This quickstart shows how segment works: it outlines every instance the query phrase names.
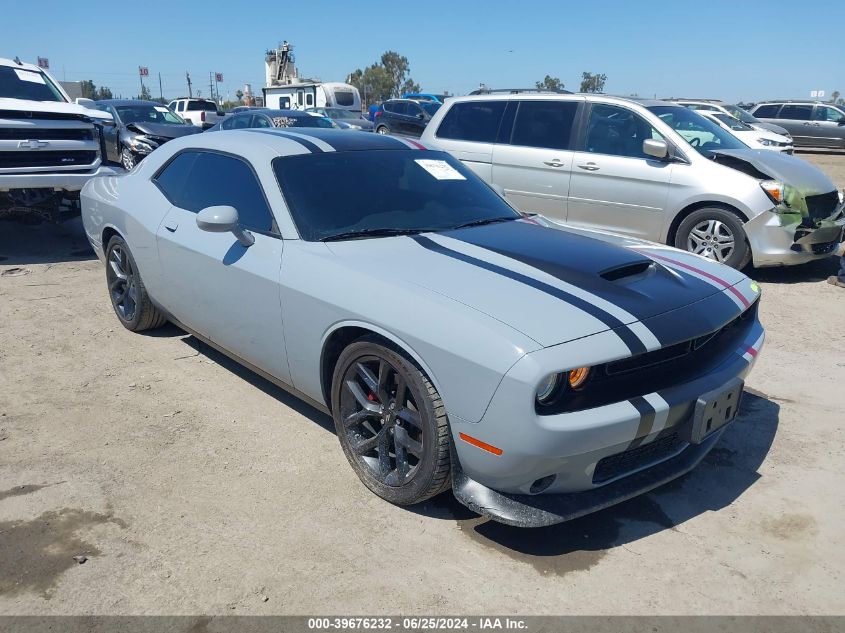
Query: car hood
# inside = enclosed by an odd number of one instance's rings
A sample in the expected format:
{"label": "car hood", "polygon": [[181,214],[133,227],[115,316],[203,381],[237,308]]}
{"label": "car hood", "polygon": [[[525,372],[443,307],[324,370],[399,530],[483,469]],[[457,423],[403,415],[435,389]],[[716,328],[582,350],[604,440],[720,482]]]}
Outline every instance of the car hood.
{"label": "car hood", "polygon": [[786,137],[790,138],[792,137],[787,129],[772,123],[761,121],[757,121],[751,124],[759,129],[764,129]]}
{"label": "car hood", "polygon": [[22,99],[0,98],[0,110],[28,112],[34,112],[47,114],[54,113],[66,115],[71,114],[95,119],[108,120],[112,119],[111,114],[99,110],[89,109],[74,103],[41,101],[26,100]]}
{"label": "car hood", "polygon": [[200,132],[202,130],[196,126],[189,124],[167,124],[155,123],[135,122],[126,125],[126,127],[129,131],[152,135],[171,139]]}
{"label": "car hood", "polygon": [[406,236],[327,243],[344,268],[360,271],[361,278],[372,274],[387,275],[398,284],[419,286],[444,296],[506,324],[545,347],[610,330],[626,331],[620,337],[638,339],[629,346],[634,352],[693,338],[716,329],[740,313],[744,306],[734,297],[717,298],[721,311],[704,325],[697,319],[674,321],[669,333],[664,323],[661,333],[651,333],[646,326],[628,327],[718,295],[728,295],[727,289],[747,279],[741,273],[690,254],[645,242],[608,237],[602,240],[530,220],[521,220],[450,231]]}
{"label": "car hood", "polygon": [[[822,170],[805,160],[791,155],[763,150],[711,150],[717,157],[718,162],[745,172],[752,176],[778,180],[787,185],[802,191],[806,195],[827,193],[836,189],[835,184]],[[759,173],[755,174],[741,164],[749,165]]]}

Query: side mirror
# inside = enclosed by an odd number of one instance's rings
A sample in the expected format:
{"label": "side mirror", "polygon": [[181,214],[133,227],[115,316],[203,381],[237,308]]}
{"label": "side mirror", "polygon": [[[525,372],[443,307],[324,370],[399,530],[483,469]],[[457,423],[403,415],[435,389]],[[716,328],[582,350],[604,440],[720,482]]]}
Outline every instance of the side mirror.
{"label": "side mirror", "polygon": [[76,98],[75,101],[76,104],[87,108],[94,109],[96,108],[95,103],[92,99],[86,98]]}
{"label": "side mirror", "polygon": [[98,121],[102,126],[107,127],[112,127],[116,126],[116,122],[112,119],[103,119]]}
{"label": "side mirror", "polygon": [[245,247],[253,246],[255,240],[254,236],[248,231],[241,228],[239,224],[239,219],[237,210],[233,207],[229,206],[213,206],[202,209],[197,215],[196,220],[197,225],[200,229],[208,232],[219,233],[232,232],[237,239],[239,243]]}
{"label": "side mirror", "polygon": [[838,124],[841,125],[845,125],[845,116],[843,116],[838,120]]}
{"label": "side mirror", "polygon": [[226,113],[225,112],[221,110],[217,110],[216,114],[221,117],[226,115]]}
{"label": "side mirror", "polygon": [[649,156],[659,159],[666,159],[669,153],[668,145],[665,140],[657,139],[647,139],[643,141],[643,153]]}

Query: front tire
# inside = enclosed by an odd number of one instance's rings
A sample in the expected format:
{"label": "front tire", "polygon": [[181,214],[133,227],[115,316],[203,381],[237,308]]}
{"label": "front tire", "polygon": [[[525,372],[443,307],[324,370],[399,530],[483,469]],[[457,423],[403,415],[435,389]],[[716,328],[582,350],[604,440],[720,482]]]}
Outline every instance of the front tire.
{"label": "front tire", "polygon": [[386,345],[379,338],[367,337],[350,344],[341,354],[334,371],[332,385],[332,411],[338,438],[350,464],[364,485],[383,499],[398,505],[409,505],[421,502],[446,490],[451,486],[450,469],[449,427],[445,408],[438,393],[426,375],[409,359]]}
{"label": "front tire", "polygon": [[390,134],[390,130],[387,126],[381,125],[383,126],[378,126],[375,131],[379,134],[386,135]]}
{"label": "front tire", "polygon": [[737,269],[743,268],[751,260],[751,251],[741,219],[735,214],[725,209],[716,207],[709,207],[695,210],[683,220],[678,228],[675,239],[675,247],[706,257]]}
{"label": "front tire", "polygon": [[134,168],[138,161],[136,157],[128,147],[123,147],[121,151],[121,164],[124,169],[130,171]]}
{"label": "front tire", "polygon": [[123,237],[115,235],[110,239],[106,251],[106,278],[110,297],[113,308],[122,325],[131,331],[138,332],[159,327],[167,321],[166,317],[153,305],[144,285],[134,259]]}

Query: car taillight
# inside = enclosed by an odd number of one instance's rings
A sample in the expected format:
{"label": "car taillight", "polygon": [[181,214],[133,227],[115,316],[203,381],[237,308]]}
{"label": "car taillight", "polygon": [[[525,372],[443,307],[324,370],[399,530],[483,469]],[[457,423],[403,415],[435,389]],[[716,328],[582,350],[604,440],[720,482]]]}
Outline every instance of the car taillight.
{"label": "car taillight", "polygon": [[205,111],[201,111],[201,117],[200,115],[201,121],[205,122],[206,120],[206,113]]}
{"label": "car taillight", "polygon": [[381,110],[377,110],[375,113],[375,118],[377,118],[381,116],[382,115],[382,111]]}

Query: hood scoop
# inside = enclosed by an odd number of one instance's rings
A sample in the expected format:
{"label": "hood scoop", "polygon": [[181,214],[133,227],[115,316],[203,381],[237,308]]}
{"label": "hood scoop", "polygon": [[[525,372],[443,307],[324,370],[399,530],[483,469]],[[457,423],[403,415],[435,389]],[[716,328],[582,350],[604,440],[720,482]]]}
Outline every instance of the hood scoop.
{"label": "hood scoop", "polygon": [[655,263],[650,260],[643,260],[643,261],[627,264],[612,268],[599,273],[599,276],[608,281],[614,281],[629,280],[634,277],[640,277],[656,267]]}

